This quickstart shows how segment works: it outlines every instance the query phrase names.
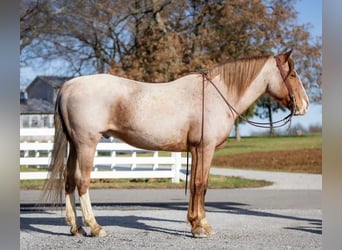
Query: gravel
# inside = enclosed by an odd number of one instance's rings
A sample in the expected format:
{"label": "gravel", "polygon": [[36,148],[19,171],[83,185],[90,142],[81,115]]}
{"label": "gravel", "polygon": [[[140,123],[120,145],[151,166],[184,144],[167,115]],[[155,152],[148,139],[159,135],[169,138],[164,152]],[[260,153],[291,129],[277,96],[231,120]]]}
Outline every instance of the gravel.
{"label": "gravel", "polygon": [[[98,221],[109,235],[103,238],[81,237],[72,237],[69,233],[69,227],[65,224],[64,211],[48,209],[42,211],[33,206],[38,200],[40,191],[20,191],[21,210],[20,217],[20,249],[93,249],[97,250],[114,249],[225,249],[263,249],[322,249],[322,233],[321,190],[322,182],[321,175],[291,174],[274,172],[226,170],[212,168],[212,173],[226,175],[232,175],[255,179],[273,180],[274,186],[256,189],[208,190],[206,206],[208,220],[216,233],[207,238],[201,239],[193,238],[190,233],[190,226],[186,222],[186,213],[188,197],[184,195],[184,190],[91,190],[90,194],[94,205],[94,213]],[[90,228],[84,228],[88,233]]]}

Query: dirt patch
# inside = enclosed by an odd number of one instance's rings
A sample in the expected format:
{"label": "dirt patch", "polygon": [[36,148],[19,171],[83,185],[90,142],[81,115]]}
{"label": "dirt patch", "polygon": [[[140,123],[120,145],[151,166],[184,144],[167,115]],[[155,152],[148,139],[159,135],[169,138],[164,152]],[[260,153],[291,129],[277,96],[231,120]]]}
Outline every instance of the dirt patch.
{"label": "dirt patch", "polygon": [[257,152],[232,155],[220,156],[214,158],[211,166],[229,167],[234,168],[249,169],[266,170],[279,171],[298,172],[307,173],[322,174],[322,149],[318,148],[316,149],[288,150],[284,151]]}

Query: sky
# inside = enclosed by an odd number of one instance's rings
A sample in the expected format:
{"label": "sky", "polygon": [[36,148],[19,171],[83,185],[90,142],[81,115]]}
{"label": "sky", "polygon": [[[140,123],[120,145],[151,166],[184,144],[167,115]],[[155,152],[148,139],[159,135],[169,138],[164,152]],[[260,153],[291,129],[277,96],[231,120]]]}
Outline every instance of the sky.
{"label": "sky", "polygon": [[311,28],[311,33],[316,36],[321,36],[322,34],[322,0],[298,0],[297,5],[296,3],[296,8],[299,13],[298,19],[300,23],[311,23],[313,26],[312,30]]}
{"label": "sky", "polygon": [[[313,37],[318,36],[322,36],[322,0],[297,0],[296,7],[297,12],[298,10],[298,20],[299,24],[304,24],[311,23],[312,27],[310,31]],[[301,124],[304,128],[308,128],[311,125],[315,125],[322,126],[322,105],[315,104],[311,104],[308,113],[304,116],[298,116],[294,117],[292,123],[292,127],[296,126],[296,124]],[[51,72],[52,66],[51,68],[47,66],[40,69],[27,67],[20,69],[20,74],[21,88],[25,87],[38,75],[57,75],[53,72]],[[249,125],[242,124],[240,127],[240,132],[242,136],[247,136],[251,135],[255,133],[268,132],[264,129],[256,128]],[[281,112],[274,114],[274,120],[279,120],[286,116],[288,113]],[[261,120],[255,117],[251,120],[266,122],[268,120]],[[57,61],[52,63],[58,63]]]}

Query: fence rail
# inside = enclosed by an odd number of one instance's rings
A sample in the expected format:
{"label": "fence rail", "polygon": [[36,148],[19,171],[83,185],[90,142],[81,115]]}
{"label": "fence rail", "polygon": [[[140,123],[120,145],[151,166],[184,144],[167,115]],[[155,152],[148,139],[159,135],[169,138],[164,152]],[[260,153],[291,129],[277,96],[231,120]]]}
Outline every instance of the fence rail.
{"label": "fence rail", "polygon": [[[182,165],[185,165],[187,161],[185,157],[182,157],[181,152],[165,152],[151,151],[137,148],[122,142],[115,142],[105,141],[98,144],[96,150],[94,161],[94,167],[91,173],[91,178],[102,178],[100,179],[110,178],[171,178],[173,183],[178,183],[181,179],[185,179],[185,174],[182,173]],[[51,157],[53,142],[54,129],[20,129],[20,135],[21,139],[20,146],[20,166],[33,166],[37,168],[47,168]],[[19,180],[44,179],[48,178],[48,171],[21,171]],[[39,139],[44,137],[44,141]]]}

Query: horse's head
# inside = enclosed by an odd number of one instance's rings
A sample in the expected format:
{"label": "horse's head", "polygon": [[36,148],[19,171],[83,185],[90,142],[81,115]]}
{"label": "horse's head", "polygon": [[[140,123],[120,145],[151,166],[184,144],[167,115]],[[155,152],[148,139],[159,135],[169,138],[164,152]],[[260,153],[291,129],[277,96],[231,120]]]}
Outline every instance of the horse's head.
{"label": "horse's head", "polygon": [[308,111],[309,105],[309,100],[298,74],[294,68],[294,61],[290,57],[292,50],[285,53],[274,56],[274,63],[272,67],[272,71],[276,73],[271,75],[272,76],[268,85],[267,91],[284,106],[288,107],[289,109],[293,111],[294,115],[304,115]]}

